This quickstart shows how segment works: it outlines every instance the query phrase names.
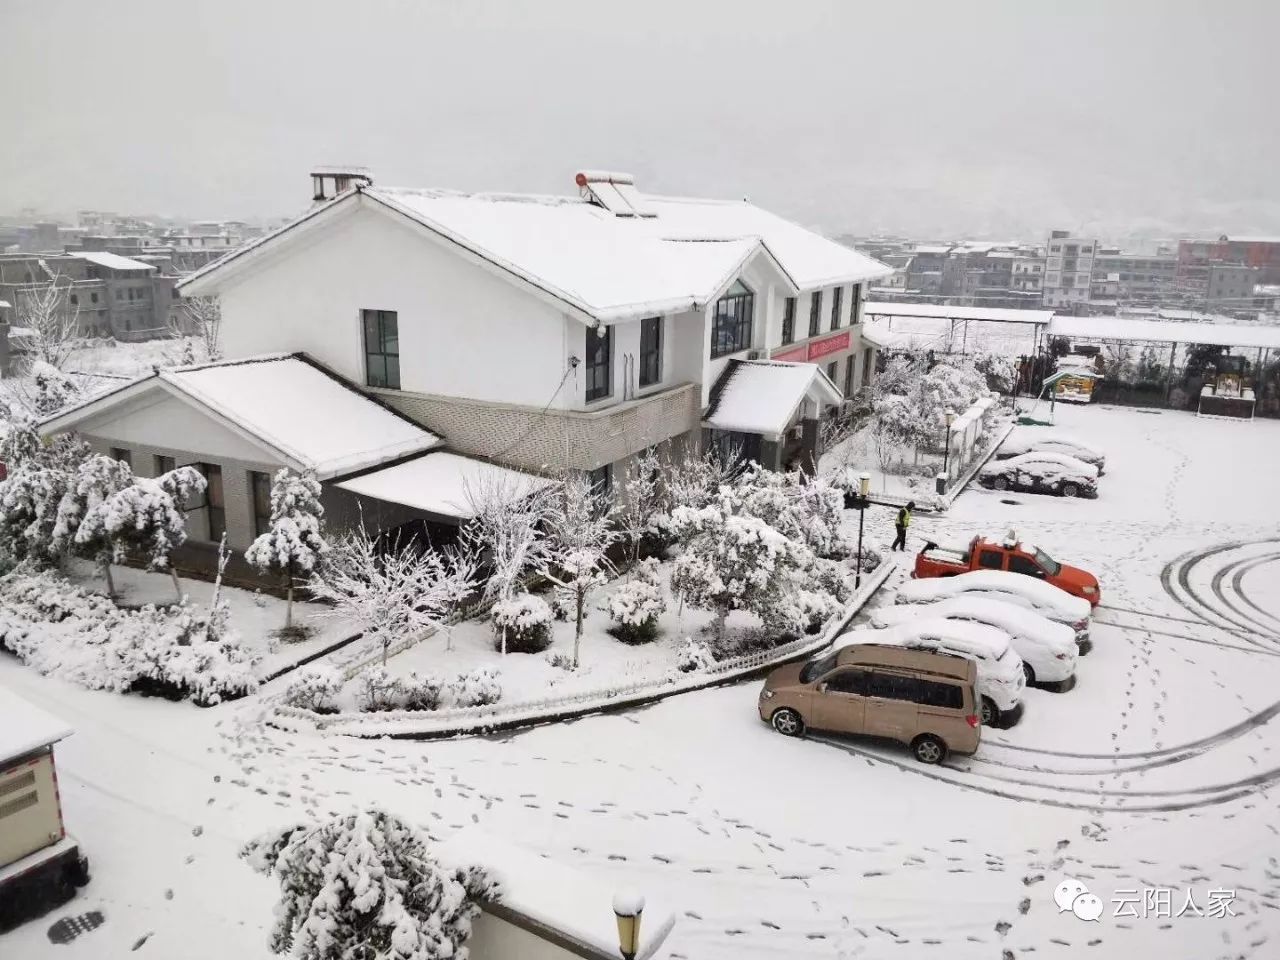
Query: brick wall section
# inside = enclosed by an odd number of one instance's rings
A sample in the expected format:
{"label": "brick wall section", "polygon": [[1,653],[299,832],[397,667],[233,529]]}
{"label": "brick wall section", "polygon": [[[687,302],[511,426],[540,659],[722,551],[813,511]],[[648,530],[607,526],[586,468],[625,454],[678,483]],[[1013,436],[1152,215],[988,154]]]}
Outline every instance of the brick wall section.
{"label": "brick wall section", "polygon": [[636,452],[699,427],[701,412],[698,386],[686,383],[660,393],[621,403],[599,411],[541,411],[536,408],[392,390],[372,390],[378,397],[433,432],[445,437],[450,447],[461,453],[496,459],[505,464],[545,473],[556,473],[566,470],[590,470],[628,458]]}

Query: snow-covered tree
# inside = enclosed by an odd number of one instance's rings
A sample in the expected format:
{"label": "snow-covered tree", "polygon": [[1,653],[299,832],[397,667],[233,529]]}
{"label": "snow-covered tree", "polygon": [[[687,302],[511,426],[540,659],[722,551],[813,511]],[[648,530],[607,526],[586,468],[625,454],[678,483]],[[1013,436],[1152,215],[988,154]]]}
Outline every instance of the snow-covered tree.
{"label": "snow-covered tree", "polygon": [[671,587],[691,604],[715,612],[714,633],[717,641],[723,641],[727,615],[734,610],[746,610],[761,617],[793,587],[796,575],[812,563],[812,553],[802,544],[795,542],[759,518],[739,513],[740,505],[726,489],[713,503],[701,508],[679,507],[672,513],[672,525],[687,546],[674,563]]}
{"label": "snow-covered tree", "polygon": [[392,642],[442,624],[477,586],[477,563],[475,554],[466,548],[444,551],[424,547],[415,541],[387,543],[369,534],[362,520],[358,527],[330,546],[323,563],[313,572],[308,585],[314,596],[333,603],[335,613],[349,616],[361,625],[365,634],[381,643],[384,665]]}
{"label": "snow-covered tree", "polygon": [[[215,296],[183,297],[181,301],[182,314],[171,317],[168,325],[170,337],[186,340],[190,330],[203,346],[204,359],[211,363],[223,359],[220,337],[222,319],[219,299]],[[182,362],[188,365],[195,362],[196,358],[188,340],[183,347]]]}
{"label": "snow-covered tree", "polygon": [[745,473],[737,490],[742,502],[742,512],[759,518],[788,537],[807,546],[814,554],[824,557],[847,554],[848,546],[843,529],[844,494],[825,476],[810,477],[800,471],[778,472],[754,466]]}
{"label": "snow-covered tree", "polygon": [[178,600],[182,600],[181,585],[169,559],[172,551],[183,544],[187,537],[185,515],[180,505],[205,488],[205,478],[192,467],[180,467],[157,478],[135,478],[133,483],[98,503],[83,515],[76,536],[78,543],[110,542],[113,562],[122,562],[131,556],[144,559],[148,570],[168,570],[172,576]]}
{"label": "snow-covered tree", "polygon": [[595,489],[585,474],[571,474],[561,483],[553,496],[547,521],[547,547],[539,568],[542,575],[569,594],[575,613],[575,633],[573,653],[573,669],[579,666],[586,601],[592,590],[606,582],[612,567],[607,555],[610,546],[618,539],[612,520],[612,507],[608,497]]}
{"label": "snow-covered tree", "polygon": [[38,265],[49,277],[48,282],[40,282],[21,291],[17,303],[18,326],[30,331],[25,337],[35,360],[61,370],[73,351],[78,333],[79,308],[69,302],[70,283],[51,271],[42,259]]}
{"label": "snow-covered tree", "polygon": [[671,524],[671,517],[675,509],[682,506],[696,508],[707,505],[716,499],[721,488],[732,484],[743,469],[742,459],[735,453],[724,459],[716,447],[710,447],[699,456],[686,455],[668,464],[663,481],[661,514],[657,519],[657,526],[669,537],[676,536]]}
{"label": "snow-covered tree", "polygon": [[59,559],[60,545],[54,535],[59,505],[78,466],[89,452],[83,443],[69,436],[58,437],[48,445],[42,441],[33,421],[27,415],[21,414],[12,420],[0,446],[0,460],[7,465],[7,479],[0,481],[0,540],[5,552],[15,560],[28,559],[44,564]]}
{"label": "snow-covered tree", "polygon": [[619,639],[629,643],[647,642],[655,637],[658,617],[666,610],[666,604],[662,590],[657,561],[653,558],[648,558],[637,565],[634,571],[635,577],[619,586],[610,596],[607,607],[609,615],[614,624],[612,632]]}
{"label": "snow-covered tree", "polygon": [[96,563],[103,573],[109,596],[116,596],[110,567],[115,555],[114,543],[103,525],[97,524],[81,533],[82,521],[93,510],[131,484],[134,478],[129,464],[109,457],[94,454],[80,463],[59,503],[52,538],[52,547],[58,555],[74,552]]}
{"label": "snow-covered tree", "polygon": [[245,845],[240,854],[255,870],[278,880],[281,892],[268,945],[272,951],[299,960],[439,960],[465,957],[473,919],[480,913],[479,901],[500,899],[499,884],[480,867],[443,866],[431,852],[431,841],[423,831],[386,812],[374,810],[336,817],[320,824],[302,824],[266,834]]}
{"label": "snow-covered tree", "polygon": [[30,370],[32,389],[29,394],[28,402],[37,417],[47,417],[56,413],[76,400],[80,395],[79,387],[64,373],[56,367],[41,359],[37,359],[32,364]]}
{"label": "snow-covered tree", "polygon": [[[529,481],[494,472],[482,475],[465,486],[465,493],[473,518],[463,530],[462,542],[477,554],[483,556],[488,572],[484,595],[488,600],[509,601],[516,587],[527,574],[541,566],[548,549],[544,528],[553,508],[551,499],[555,490],[533,487]],[[505,635],[501,642],[501,651],[506,654]]]}
{"label": "snow-covered tree", "polygon": [[663,511],[664,493],[661,479],[662,465],[656,450],[651,447],[642,453],[636,460],[629,475],[623,482],[620,500],[615,509],[614,521],[626,536],[633,566],[638,562],[641,548],[645,537],[655,531],[657,520]]}
{"label": "snow-covered tree", "polygon": [[262,572],[283,576],[287,591],[286,621],[285,630],[291,629],[295,579],[309,575],[315,569],[327,546],[322,533],[323,508],[320,502],[321,486],[312,473],[300,475],[283,468],[273,478],[271,493],[271,519],[268,531],[258,536],[245,553],[245,560]]}

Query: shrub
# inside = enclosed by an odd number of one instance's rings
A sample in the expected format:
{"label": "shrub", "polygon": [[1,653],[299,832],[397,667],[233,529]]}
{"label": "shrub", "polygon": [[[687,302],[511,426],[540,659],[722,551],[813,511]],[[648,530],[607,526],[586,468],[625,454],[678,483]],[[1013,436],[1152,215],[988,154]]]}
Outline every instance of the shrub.
{"label": "shrub", "polygon": [[480,669],[461,675],[449,685],[448,693],[454,705],[458,707],[482,706],[497,703],[502,697],[503,691],[496,672],[490,669]]}
{"label": "shrub", "polygon": [[323,666],[303,667],[286,689],[283,700],[287,705],[320,713],[327,713],[336,711],[335,699],[345,682],[343,676],[335,669]]}
{"label": "shrub", "polygon": [[[816,561],[811,573],[812,582],[816,588],[830,595],[840,602],[847,602],[852,593],[852,566],[856,564],[856,552],[853,563],[848,566],[836,561],[821,559]],[[865,562],[867,550],[864,544],[863,557]]]}
{"label": "shrub", "polygon": [[401,682],[400,706],[404,710],[437,710],[444,700],[445,682],[432,674],[419,677],[416,673],[412,673]]}
{"label": "shrub", "polygon": [[688,673],[709,669],[715,666],[716,660],[709,647],[704,643],[691,637],[686,637],[678,646],[676,658],[676,664],[679,672]]}
{"label": "shrub", "polygon": [[651,560],[647,560],[638,565],[635,579],[621,585],[610,597],[607,607],[609,615],[613,622],[610,632],[619,639],[628,643],[640,643],[652,641],[657,636],[657,619],[667,608],[656,570],[657,564]]}
{"label": "shrub", "polygon": [[538,653],[548,648],[552,641],[551,621],[553,616],[550,606],[540,598],[527,594],[521,594],[495,604],[492,613],[495,636],[495,648],[501,650],[505,630],[506,648],[508,652],[527,653]]}
{"label": "shrub", "polygon": [[551,650],[547,652],[546,657],[548,664],[554,668],[567,671],[570,671],[574,669],[572,656],[560,651]]}
{"label": "shrub", "polygon": [[401,681],[391,675],[384,667],[376,667],[365,672],[361,678],[361,689],[357,696],[360,709],[366,712],[376,712],[396,709],[400,706],[402,691]]}

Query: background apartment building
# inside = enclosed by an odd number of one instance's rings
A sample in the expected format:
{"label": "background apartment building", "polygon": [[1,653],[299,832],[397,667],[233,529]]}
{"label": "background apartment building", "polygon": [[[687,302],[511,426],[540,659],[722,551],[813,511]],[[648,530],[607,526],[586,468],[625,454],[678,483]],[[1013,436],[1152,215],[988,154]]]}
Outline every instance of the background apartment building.
{"label": "background apartment building", "polygon": [[1068,231],[1055,230],[1051,232],[1046,247],[1046,259],[1041,301],[1045,307],[1062,308],[1086,302],[1090,299],[1090,288],[1098,243],[1096,239],[1073,238]]}

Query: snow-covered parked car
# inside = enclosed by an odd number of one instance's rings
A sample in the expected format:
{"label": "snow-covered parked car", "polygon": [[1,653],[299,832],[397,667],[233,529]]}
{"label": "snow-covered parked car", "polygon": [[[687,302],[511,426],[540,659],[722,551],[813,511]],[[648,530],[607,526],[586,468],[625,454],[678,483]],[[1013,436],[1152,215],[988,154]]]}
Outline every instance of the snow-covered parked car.
{"label": "snow-covered parked car", "polygon": [[897,604],[928,603],[960,596],[978,596],[1008,602],[1034,611],[1056,622],[1073,628],[1080,653],[1087,652],[1090,645],[1089,626],[1092,607],[1089,601],[1072,595],[1055,586],[1032,577],[1005,571],[984,570],[965,573],[950,577],[908,580],[899,590],[896,599]]}
{"label": "snow-covered parked car", "polygon": [[1013,648],[1010,636],[1000,629],[982,624],[935,617],[921,617],[892,627],[881,629],[858,627],[840,636],[837,642],[883,644],[958,656],[974,661],[977,668],[977,692],[979,696],[981,722],[986,726],[1013,725],[1021,715],[1025,676],[1021,659]]}
{"label": "snow-covered parked car", "polygon": [[1072,457],[1096,467],[1100,476],[1105,470],[1106,458],[1104,452],[1074,437],[1055,433],[1051,434],[1033,430],[1014,430],[995,453],[995,460],[1003,460],[1016,456],[1029,453],[1056,453]]}
{"label": "snow-covered parked car", "polygon": [[1011,490],[1034,493],[1047,493],[1060,496],[1093,498],[1097,496],[1098,468],[1065,454],[1044,452],[1033,452],[986,464],[978,473],[978,481],[983,486],[1000,490]]}
{"label": "snow-covered parked car", "polygon": [[976,595],[966,595],[927,604],[882,607],[871,613],[871,624],[879,628],[895,627],[922,618],[942,617],[946,619],[984,624],[1002,630],[1010,636],[1014,649],[1022,660],[1027,683],[1055,684],[1060,689],[1068,689],[1074,681],[1078,652],[1073,628],[1049,619],[1030,609],[1007,602]]}

